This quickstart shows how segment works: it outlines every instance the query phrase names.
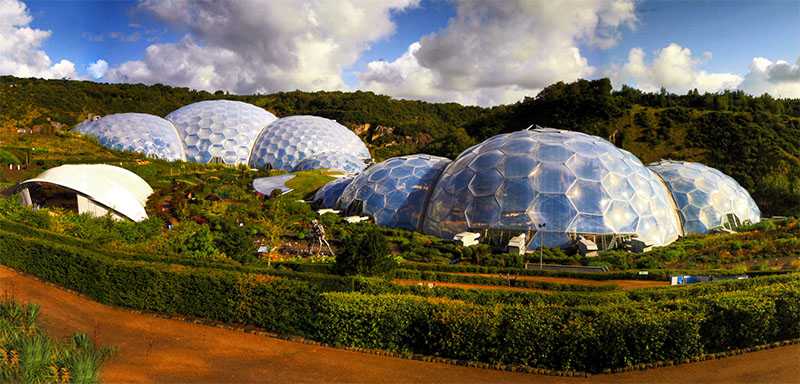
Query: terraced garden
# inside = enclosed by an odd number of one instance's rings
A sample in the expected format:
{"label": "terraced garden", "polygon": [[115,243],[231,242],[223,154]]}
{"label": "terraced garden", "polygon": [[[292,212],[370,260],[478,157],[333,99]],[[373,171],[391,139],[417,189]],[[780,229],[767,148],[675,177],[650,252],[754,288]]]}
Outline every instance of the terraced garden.
{"label": "terraced garden", "polygon": [[[156,191],[148,203],[149,220],[134,224],[52,210],[31,211],[8,198],[0,199],[0,264],[83,294],[101,303],[172,316],[181,316],[263,329],[335,346],[388,351],[399,356],[441,359],[456,363],[539,372],[597,373],[694,361],[710,354],[722,356],[758,346],[794,341],[800,338],[800,274],[796,273],[800,251],[798,220],[770,221],[745,229],[740,233],[689,237],[642,255],[609,251],[594,259],[568,255],[556,249],[542,249],[544,263],[580,266],[605,266],[609,273],[556,272],[522,268],[526,262],[538,261],[539,255],[524,256],[501,253],[486,245],[467,248],[417,233],[365,224],[348,225],[337,215],[318,216],[308,204],[299,201],[331,178],[323,172],[301,172],[291,181],[294,192],[274,199],[254,194],[250,186],[254,177],[266,175],[265,171],[162,162],[95,148],[95,143],[67,137],[80,152],[62,152],[46,138],[35,137],[29,141],[53,147],[33,168],[74,161],[119,163],[145,178]],[[340,259],[309,253],[310,221],[318,218],[325,226]],[[720,281],[681,287],[664,287],[671,273],[724,275],[747,273],[751,279]],[[375,266],[347,265],[340,256],[380,249]],[[3,173],[1,182],[8,187],[34,171]],[[255,244],[267,246],[271,252],[256,256]]]}

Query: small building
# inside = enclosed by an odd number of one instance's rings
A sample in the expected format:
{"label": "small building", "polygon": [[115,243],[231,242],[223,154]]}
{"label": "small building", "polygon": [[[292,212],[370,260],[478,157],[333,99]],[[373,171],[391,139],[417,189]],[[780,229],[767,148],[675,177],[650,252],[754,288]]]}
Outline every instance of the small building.
{"label": "small building", "polygon": [[102,164],[75,164],[64,165],[47,170],[36,177],[19,183],[14,190],[20,197],[23,204],[35,207],[57,207],[95,216],[109,215],[116,219],[128,219],[134,221],[141,221],[147,218],[145,207],[147,199],[153,192],[152,188],[136,174],[123,168]]}
{"label": "small building", "polygon": [[598,256],[598,248],[597,244],[592,241],[581,236],[576,242],[578,252],[581,256],[588,257],[594,257]]}
{"label": "small building", "polygon": [[480,238],[480,233],[468,232],[462,232],[457,234],[453,238],[453,240],[459,243],[463,246],[467,247],[479,244],[478,238]]}
{"label": "small building", "polygon": [[527,248],[526,238],[526,234],[524,233],[518,235],[511,238],[508,243],[507,248],[507,252],[520,255],[524,254]]}
{"label": "small building", "polygon": [[365,216],[349,216],[344,218],[345,221],[350,224],[358,223],[362,222],[370,220],[369,219],[369,217]]}

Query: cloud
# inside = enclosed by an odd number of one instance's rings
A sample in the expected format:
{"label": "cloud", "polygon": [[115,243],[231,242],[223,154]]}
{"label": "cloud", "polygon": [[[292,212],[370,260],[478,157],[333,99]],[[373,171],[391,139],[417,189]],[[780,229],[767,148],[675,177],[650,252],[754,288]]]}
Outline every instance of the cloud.
{"label": "cloud", "polygon": [[517,101],[525,95],[535,95],[542,88],[556,81],[571,81],[592,75],[596,71],[582,55],[579,48],[581,44],[603,48],[611,47],[619,40],[619,29],[624,26],[633,27],[636,21],[633,0],[586,0],[578,8],[571,2],[516,0],[477,2],[469,0],[456,2],[456,15],[443,30],[428,35],[410,46],[408,51],[394,61],[377,61],[369,63],[366,70],[358,75],[361,87],[394,96],[438,101],[445,99],[470,104],[490,105]]}
{"label": "cloud", "polygon": [[640,48],[634,48],[629,51],[627,62],[621,66],[613,66],[605,74],[612,79],[612,83],[617,87],[624,85],[633,86],[645,91],[655,92],[663,87],[672,93],[685,93],[695,88],[702,92],[715,92],[727,89],[736,89],[743,80],[740,75],[731,73],[709,73],[698,68],[704,63],[712,59],[711,52],[704,52],[702,57],[695,57],[689,48],[682,47],[676,43],[672,43],[657,51],[651,63],[646,63],[646,53]]}
{"label": "cloud", "polygon": [[87,66],[87,72],[91,77],[95,79],[99,79],[103,77],[106,73],[109,67],[108,63],[105,60],[99,59],[97,61]]}
{"label": "cloud", "polygon": [[188,31],[187,35],[178,42],[149,45],[142,60],[130,61],[109,70],[105,78],[112,81],[163,83],[208,90],[222,89],[238,93],[269,92],[291,89],[315,90],[344,88],[342,69],[352,65],[369,45],[392,34],[395,26],[391,20],[391,12],[416,6],[418,0],[361,1],[357,0],[315,1],[301,4],[293,0],[256,1],[250,0],[199,2],[180,0],[165,2],[145,0],[139,6],[167,23]]}
{"label": "cloud", "polygon": [[756,95],[760,95],[764,93],[768,93],[774,97],[791,98],[800,98],[800,57],[795,64],[780,60],[774,62],[762,57],[757,57],[752,60],[748,72],[745,76],[740,88],[746,92]]}
{"label": "cloud", "polygon": [[65,78],[77,78],[74,63],[68,60],[61,60],[53,65],[49,56],[41,48],[41,44],[52,35],[50,31],[35,29],[29,26],[32,20],[25,5],[17,0],[0,0],[0,74],[12,75],[22,77]]}

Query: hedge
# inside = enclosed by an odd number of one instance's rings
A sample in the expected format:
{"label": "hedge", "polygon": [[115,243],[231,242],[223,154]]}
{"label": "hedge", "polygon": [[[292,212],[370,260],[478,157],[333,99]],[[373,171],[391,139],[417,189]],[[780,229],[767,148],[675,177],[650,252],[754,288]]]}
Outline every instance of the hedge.
{"label": "hedge", "polygon": [[[548,303],[479,305],[458,300],[389,293],[328,292],[312,279],[302,281],[291,278],[137,260],[113,259],[95,251],[0,231],[0,263],[88,295],[104,303],[169,314],[179,314],[226,322],[251,324],[276,332],[299,335],[330,344],[382,349],[498,364],[525,365],[545,368],[594,372],[667,360],[682,361],[705,353],[752,346],[797,336],[800,332],[800,275],[789,275],[722,283],[709,283],[705,289],[685,290],[696,295],[682,298],[666,289],[668,299],[654,301],[655,292],[642,296],[640,301],[613,300],[604,304],[569,307]],[[364,290],[382,290],[384,286],[369,279],[350,279],[335,284],[365,284]]]}

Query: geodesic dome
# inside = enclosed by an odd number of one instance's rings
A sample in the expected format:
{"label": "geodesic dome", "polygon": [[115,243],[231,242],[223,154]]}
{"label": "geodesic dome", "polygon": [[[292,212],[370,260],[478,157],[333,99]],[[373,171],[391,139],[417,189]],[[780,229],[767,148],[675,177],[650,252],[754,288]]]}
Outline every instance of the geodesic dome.
{"label": "geodesic dome", "polygon": [[357,176],[345,189],[338,201],[337,206],[349,212],[367,215],[373,218],[376,224],[391,227],[419,230],[421,225],[427,203],[434,186],[440,175],[450,161],[446,158],[422,154],[392,158],[376,164]]}
{"label": "geodesic dome", "polygon": [[699,163],[679,161],[664,160],[650,164],[649,168],[661,176],[668,186],[676,203],[680,213],[686,233],[706,233],[713,228],[722,226],[735,227],[741,224],[750,223],[756,223],[760,221],[760,210],[748,192],[737,182],[729,176],[716,169]]}
{"label": "geodesic dome", "polygon": [[360,159],[353,155],[345,153],[335,152],[322,152],[302,160],[293,169],[293,171],[298,171],[318,169],[331,169],[338,170],[353,174],[361,172],[366,166],[364,160]]}
{"label": "geodesic dome", "polygon": [[495,136],[465,151],[445,169],[431,197],[423,228],[425,233],[448,238],[461,231],[499,230],[513,233],[534,232],[528,248],[565,246],[577,235],[635,235],[649,245],[667,245],[680,235],[680,222],[666,186],[633,155],[600,138],[577,132],[540,128]]}
{"label": "geodesic dome", "polygon": [[313,198],[313,203],[322,208],[334,208],[338,200],[347,186],[353,181],[353,177],[343,177],[330,181],[319,189],[315,194]]}
{"label": "geodesic dome", "polygon": [[220,158],[225,164],[247,164],[250,152],[257,137],[263,129],[277,119],[273,114],[263,109],[247,103],[228,100],[212,100],[193,103],[180,108],[167,115],[166,119],[172,122],[177,129],[185,147],[187,159],[195,162],[208,163],[215,157]]}
{"label": "geodesic dome", "polygon": [[315,116],[300,115],[285,117],[277,120],[260,134],[251,153],[249,164],[253,167],[262,168],[269,164],[275,169],[292,170],[303,160],[323,152],[348,154],[362,160],[367,160],[371,158],[368,149],[358,136],[346,127],[333,120]]}
{"label": "geodesic dome", "polygon": [[139,152],[149,156],[171,161],[180,160],[186,160],[183,144],[176,129],[171,122],[155,115],[140,113],[119,113],[105,116],[95,120],[88,120],[77,125],[74,130],[82,134],[96,137],[100,144],[108,148],[124,151]]}

